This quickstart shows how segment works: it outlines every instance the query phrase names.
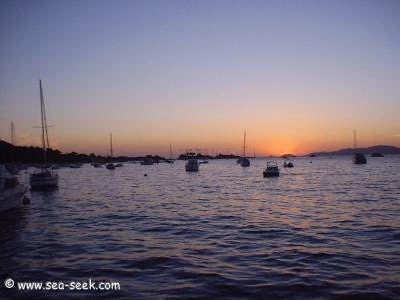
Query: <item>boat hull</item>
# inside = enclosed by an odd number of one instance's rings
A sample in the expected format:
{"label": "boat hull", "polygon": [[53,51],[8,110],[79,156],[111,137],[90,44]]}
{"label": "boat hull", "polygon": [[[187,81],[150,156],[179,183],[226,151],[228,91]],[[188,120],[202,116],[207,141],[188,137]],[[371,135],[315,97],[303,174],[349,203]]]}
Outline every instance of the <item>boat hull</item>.
{"label": "boat hull", "polygon": [[276,162],[274,161],[270,161],[268,162],[267,163],[267,167],[263,172],[263,177],[279,177],[280,173],[280,171],[278,167]]}
{"label": "boat hull", "polygon": [[294,164],[290,162],[288,163],[284,163],[284,167],[287,168],[293,168],[294,166]]}
{"label": "boat hull", "polygon": [[36,174],[32,174],[30,177],[30,183],[31,189],[45,189],[56,188],[58,185],[58,174],[50,174],[44,175],[43,173],[40,173]]}
{"label": "boat hull", "polygon": [[197,166],[198,167],[194,166],[190,166],[186,165],[185,168],[186,172],[197,172],[199,171],[199,167]]}
{"label": "boat hull", "polygon": [[280,173],[278,172],[272,172],[264,171],[263,173],[263,177],[279,177],[280,175]]}
{"label": "boat hull", "polygon": [[26,186],[21,185],[17,185],[15,188],[7,190],[0,192],[0,212],[6,211],[17,207],[22,203],[22,199],[27,190]]}
{"label": "boat hull", "polygon": [[246,158],[242,158],[241,162],[240,163],[241,166],[244,167],[249,167],[250,165],[250,161]]}
{"label": "boat hull", "polygon": [[108,164],[107,163],[106,168],[110,170],[114,170],[115,169],[115,165],[113,164]]}
{"label": "boat hull", "polygon": [[367,163],[367,159],[366,158],[363,154],[359,153],[355,153],[357,154],[354,154],[352,160],[354,164],[365,164]]}

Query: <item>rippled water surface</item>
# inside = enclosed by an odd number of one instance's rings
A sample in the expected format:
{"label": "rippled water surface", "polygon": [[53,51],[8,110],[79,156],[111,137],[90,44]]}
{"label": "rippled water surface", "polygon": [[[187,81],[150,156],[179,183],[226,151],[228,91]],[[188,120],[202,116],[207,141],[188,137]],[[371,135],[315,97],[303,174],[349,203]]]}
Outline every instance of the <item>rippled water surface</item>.
{"label": "rippled water surface", "polygon": [[[53,291],[23,292],[5,288],[1,282],[0,298],[45,299],[52,296],[64,299],[91,296],[97,299],[113,299],[119,297],[129,299],[200,298],[311,299],[320,298],[399,299],[400,289],[400,157],[388,156],[383,158],[368,158],[368,165],[352,165],[350,157],[324,158],[296,158],[294,169],[283,169],[280,178],[262,178],[262,171],[266,163],[264,159],[251,160],[251,168],[241,168],[233,160],[215,161],[200,166],[200,173],[184,172],[184,162],[146,166],[127,164],[113,171],[86,165],[80,169],[59,169],[60,187],[53,192],[28,192],[31,204],[0,215],[0,279],[12,278],[16,281],[55,281],[88,280],[120,282],[121,290],[105,292]],[[21,174],[21,181],[26,183],[28,174]]]}

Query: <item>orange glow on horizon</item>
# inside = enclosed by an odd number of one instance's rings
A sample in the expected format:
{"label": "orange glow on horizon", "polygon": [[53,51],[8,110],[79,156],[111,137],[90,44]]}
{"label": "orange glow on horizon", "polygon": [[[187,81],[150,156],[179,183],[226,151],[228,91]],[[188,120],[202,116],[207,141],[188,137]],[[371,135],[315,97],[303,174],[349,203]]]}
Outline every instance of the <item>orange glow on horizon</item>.
{"label": "orange glow on horizon", "polygon": [[[188,149],[205,154],[214,155],[220,153],[241,155],[243,142],[243,133],[238,132],[234,137],[226,135],[224,140],[221,136],[212,139],[208,138],[204,135],[199,137],[185,140],[176,138],[155,137],[152,139],[130,137],[113,134],[113,146],[115,155],[129,155],[136,156],[147,154],[152,154],[169,155],[169,144],[172,144],[173,152],[175,156],[185,152]],[[279,132],[254,138],[254,135],[248,135],[246,153],[249,157],[256,153],[256,156],[279,156],[285,154],[304,155],[312,152],[327,151],[332,151],[352,147],[352,139],[349,133],[344,139],[337,136],[330,136],[324,139],[319,136],[302,134],[302,136],[290,136]],[[105,135],[100,137],[94,136],[88,138],[85,136],[63,137],[51,138],[51,146],[64,152],[93,153],[103,155],[109,155],[109,136]],[[363,136],[363,139],[358,141],[359,147],[367,147],[375,145],[389,145],[400,146],[400,137],[394,136],[390,139],[378,139],[378,138]],[[33,146],[40,146],[40,142],[39,138],[28,136],[20,139],[19,145]]]}

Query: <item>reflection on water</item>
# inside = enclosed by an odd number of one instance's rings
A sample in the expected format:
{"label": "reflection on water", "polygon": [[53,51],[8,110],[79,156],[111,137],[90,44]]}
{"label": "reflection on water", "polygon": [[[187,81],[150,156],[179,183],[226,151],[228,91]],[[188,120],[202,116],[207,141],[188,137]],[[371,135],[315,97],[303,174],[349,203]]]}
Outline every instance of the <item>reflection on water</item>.
{"label": "reflection on water", "polygon": [[[294,298],[298,299],[347,297],[396,298],[400,293],[400,175],[400,157],[390,156],[382,158],[370,158],[367,165],[353,165],[349,157],[312,159],[297,158],[293,169],[282,168],[280,178],[263,178],[262,173],[267,161],[260,159],[253,161],[250,168],[242,168],[231,161],[214,161],[200,166],[200,173],[184,173],[184,162],[146,166],[128,164],[113,171],[85,166],[80,169],[60,169],[60,188],[51,192],[30,192],[31,204],[0,216],[0,280],[10,277],[16,280],[89,280],[120,281],[121,292],[97,292],[57,291],[50,295],[62,298],[95,294],[97,298],[133,297],[137,298],[182,297]],[[1,287],[0,297],[36,297],[45,299],[49,292],[19,292]]]}

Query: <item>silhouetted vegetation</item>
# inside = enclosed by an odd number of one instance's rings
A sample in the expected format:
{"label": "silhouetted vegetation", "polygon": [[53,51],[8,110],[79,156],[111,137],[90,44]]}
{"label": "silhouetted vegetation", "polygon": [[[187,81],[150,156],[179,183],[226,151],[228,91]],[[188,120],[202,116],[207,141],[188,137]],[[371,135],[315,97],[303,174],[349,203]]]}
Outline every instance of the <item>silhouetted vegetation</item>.
{"label": "silhouetted vegetation", "polygon": [[[164,157],[157,155],[135,156],[137,157],[125,156],[119,156],[111,158],[108,156],[96,155],[95,153],[85,154],[81,154],[76,152],[64,153],[58,150],[48,149],[47,154],[48,162],[57,164],[80,163],[91,163],[95,162],[102,163],[113,161],[123,162],[132,161],[143,161],[146,159],[151,159],[155,162],[162,162],[166,160]],[[30,146],[15,146],[9,143],[0,140],[0,163],[12,163],[10,162],[26,164],[39,164],[43,162],[43,155],[42,148]],[[199,153],[190,152],[179,155],[178,159],[183,160],[187,160],[189,156],[199,159],[237,159],[239,156],[231,154],[219,154],[214,157],[209,155],[206,155]]]}
{"label": "silhouetted vegetation", "polygon": [[[47,152],[48,162],[60,164],[67,163],[87,163],[98,162],[102,163],[110,161],[117,161],[121,162],[132,161],[140,161],[144,160],[145,156],[133,157],[125,156],[119,156],[111,158],[106,156],[97,155],[93,153],[88,154],[81,154],[76,152],[64,153],[58,150],[48,149]],[[42,148],[29,146],[14,146],[4,141],[0,141],[0,163],[8,163],[12,162],[19,163],[43,163],[43,155]],[[156,161],[162,161],[166,158],[157,155],[153,156],[148,154],[146,157],[152,158]]]}
{"label": "silhouetted vegetation", "polygon": [[213,156],[201,154],[202,153],[187,152],[189,153],[186,153],[179,155],[178,159],[181,160],[187,160],[190,156],[190,158],[203,159],[235,159],[239,158],[239,156],[231,154],[221,154],[221,153],[213,157]]}

